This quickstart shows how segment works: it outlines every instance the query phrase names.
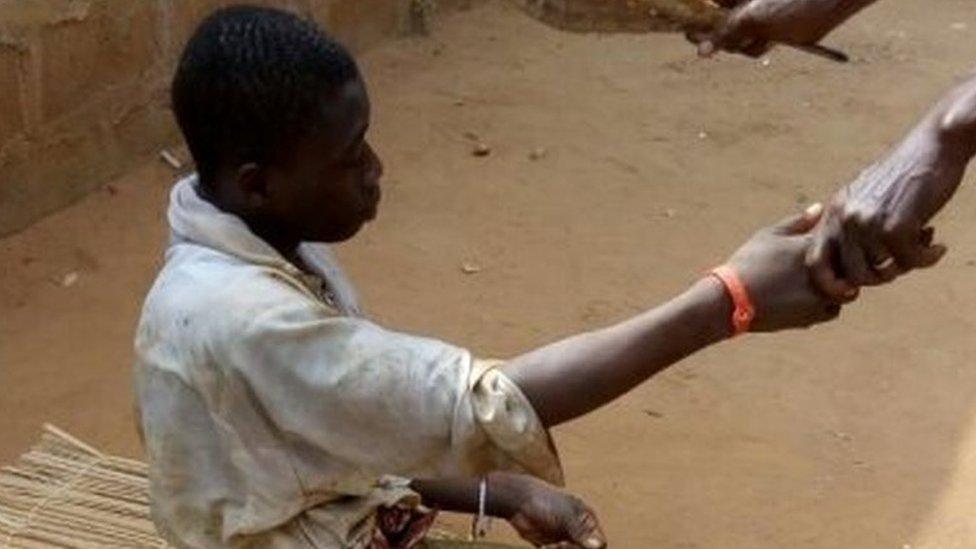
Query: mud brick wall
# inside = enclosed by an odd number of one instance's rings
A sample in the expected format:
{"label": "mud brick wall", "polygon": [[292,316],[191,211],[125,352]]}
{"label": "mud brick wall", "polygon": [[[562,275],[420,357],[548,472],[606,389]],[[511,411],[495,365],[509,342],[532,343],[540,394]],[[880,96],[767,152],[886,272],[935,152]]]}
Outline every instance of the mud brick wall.
{"label": "mud brick wall", "polygon": [[[134,164],[156,154],[161,147],[180,142],[168,105],[167,88],[177,56],[196,24],[216,7],[237,2],[226,0],[0,0],[0,236],[19,230],[40,217],[73,202]],[[312,16],[355,51],[408,30],[419,6],[427,10],[429,0],[250,0],[246,3],[274,5]],[[439,6],[452,9],[471,0],[442,0]]]}

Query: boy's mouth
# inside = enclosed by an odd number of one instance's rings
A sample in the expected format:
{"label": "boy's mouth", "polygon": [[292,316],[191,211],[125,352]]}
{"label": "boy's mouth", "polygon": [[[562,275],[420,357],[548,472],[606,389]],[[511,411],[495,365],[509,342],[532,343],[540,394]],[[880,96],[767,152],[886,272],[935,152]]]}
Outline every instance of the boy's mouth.
{"label": "boy's mouth", "polygon": [[371,221],[375,219],[377,215],[378,207],[381,197],[381,193],[378,186],[375,191],[369,192],[367,199],[368,201],[366,206],[363,211],[363,216],[367,221]]}
{"label": "boy's mouth", "polygon": [[373,221],[377,217],[378,209],[375,204],[367,209],[364,213],[364,219],[368,222]]}
{"label": "boy's mouth", "polygon": [[366,208],[364,210],[370,220],[376,216],[378,205],[381,199],[382,193],[380,186],[378,184],[369,186],[365,190],[365,196],[367,204]]}

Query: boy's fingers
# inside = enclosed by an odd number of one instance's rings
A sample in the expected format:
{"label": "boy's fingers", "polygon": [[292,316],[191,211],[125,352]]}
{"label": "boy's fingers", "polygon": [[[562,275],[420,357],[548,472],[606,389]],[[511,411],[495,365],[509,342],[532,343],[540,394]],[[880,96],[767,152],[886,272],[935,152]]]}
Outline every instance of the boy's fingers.
{"label": "boy's fingers", "polygon": [[841,254],[841,260],[844,270],[845,278],[848,284],[858,287],[869,285],[877,285],[878,281],[873,269],[869,266],[862,250],[855,246],[843,246]]}
{"label": "boy's fingers", "polygon": [[824,206],[820,203],[815,203],[809,207],[802,213],[792,215],[782,220],[773,227],[774,233],[789,236],[806,234],[818,224],[824,212]]}
{"label": "boy's fingers", "polygon": [[532,522],[522,513],[518,513],[513,518],[509,520],[510,525],[517,531],[522,538],[536,546],[541,546],[545,543],[545,539],[537,530]]}
{"label": "boy's fingers", "polygon": [[814,226],[821,220],[825,211],[824,205],[819,202],[809,205],[804,212],[804,216],[807,222]]}
{"label": "boy's fingers", "polygon": [[823,243],[815,242],[808,253],[806,262],[812,279],[819,290],[830,299],[838,303],[846,303],[856,299],[858,292],[857,288],[851,285],[837,275],[833,268],[833,253],[828,241]]}
{"label": "boy's fingers", "polygon": [[839,240],[839,248],[840,262],[844,270],[844,277],[850,285],[858,287],[869,285],[876,285],[880,282],[874,269],[870,263],[865,250],[862,246],[858,245],[850,234],[844,232]]}
{"label": "boy's fingers", "polygon": [[585,549],[602,549],[606,547],[606,538],[599,525],[594,513],[588,509],[584,509],[582,514],[576,517],[570,527],[570,534],[572,541]]}
{"label": "boy's fingers", "polygon": [[832,321],[839,317],[843,306],[837,303],[823,302],[818,312],[812,313],[808,326],[819,324]]}
{"label": "boy's fingers", "polygon": [[841,313],[842,309],[842,305],[835,303],[829,303],[824,306],[824,320],[826,321],[833,320],[839,317]]}

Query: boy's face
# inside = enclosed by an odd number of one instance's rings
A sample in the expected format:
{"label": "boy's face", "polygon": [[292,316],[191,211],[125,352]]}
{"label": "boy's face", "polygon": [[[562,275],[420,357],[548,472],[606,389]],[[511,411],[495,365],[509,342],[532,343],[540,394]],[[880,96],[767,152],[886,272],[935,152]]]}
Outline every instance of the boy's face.
{"label": "boy's face", "polygon": [[370,103],[363,81],[357,77],[323,100],[321,120],[325,122],[297,144],[281,161],[267,167],[267,211],[289,235],[302,241],[337,242],[352,238],[366,222],[375,218],[381,193],[379,183],[383,170],[380,160],[366,140],[370,119]]}

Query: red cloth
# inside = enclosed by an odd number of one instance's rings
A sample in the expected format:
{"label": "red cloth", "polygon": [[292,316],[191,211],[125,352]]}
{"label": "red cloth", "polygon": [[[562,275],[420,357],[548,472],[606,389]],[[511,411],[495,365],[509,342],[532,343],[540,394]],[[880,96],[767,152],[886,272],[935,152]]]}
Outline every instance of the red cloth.
{"label": "red cloth", "polygon": [[412,549],[421,543],[432,526],[437,514],[436,510],[424,510],[403,506],[381,507],[377,512],[376,520],[377,524],[369,549]]}

